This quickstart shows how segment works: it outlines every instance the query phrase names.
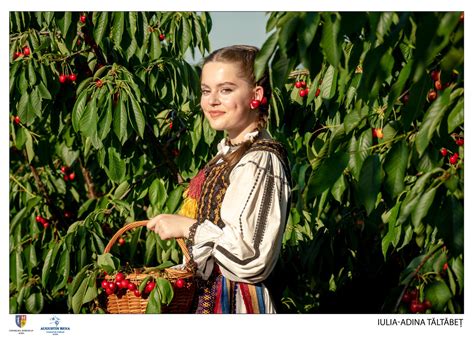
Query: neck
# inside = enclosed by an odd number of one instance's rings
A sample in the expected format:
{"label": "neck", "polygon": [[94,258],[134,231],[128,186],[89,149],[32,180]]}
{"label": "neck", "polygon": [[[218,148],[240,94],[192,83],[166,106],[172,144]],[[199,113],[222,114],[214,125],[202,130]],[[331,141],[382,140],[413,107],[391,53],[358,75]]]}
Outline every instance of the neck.
{"label": "neck", "polygon": [[256,124],[252,124],[240,132],[234,132],[228,131],[228,139],[231,144],[234,145],[242,143],[246,141],[245,137],[247,134],[257,130],[257,126]]}

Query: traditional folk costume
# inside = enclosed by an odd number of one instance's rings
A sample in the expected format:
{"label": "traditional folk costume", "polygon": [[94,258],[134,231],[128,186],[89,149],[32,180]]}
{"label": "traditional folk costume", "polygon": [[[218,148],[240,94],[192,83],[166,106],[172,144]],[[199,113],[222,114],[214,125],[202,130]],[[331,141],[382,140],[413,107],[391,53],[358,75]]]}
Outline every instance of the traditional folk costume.
{"label": "traditional folk costume", "polygon": [[[191,182],[185,194],[186,198],[180,213],[198,220],[191,228],[187,244],[198,279],[198,284],[194,309],[195,313],[274,313],[275,309],[268,290],[262,282],[269,276],[277,261],[290,206],[290,174],[286,152],[281,144],[271,139],[267,131],[248,133],[245,138],[258,138],[233,168],[228,168],[228,164],[221,159],[211,166],[205,166]],[[237,149],[227,144],[224,138],[218,145],[218,156],[222,156]]]}

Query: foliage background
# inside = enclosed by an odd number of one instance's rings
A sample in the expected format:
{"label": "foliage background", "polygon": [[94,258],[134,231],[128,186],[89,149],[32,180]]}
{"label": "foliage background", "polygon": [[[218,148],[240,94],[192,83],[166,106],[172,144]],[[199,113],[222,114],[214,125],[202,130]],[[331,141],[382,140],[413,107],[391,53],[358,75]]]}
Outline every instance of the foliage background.
{"label": "foliage background", "polygon": [[[418,288],[422,300],[429,295],[434,307],[428,311],[463,313],[463,229],[463,149],[454,142],[463,136],[463,32],[457,13],[374,13],[361,15],[344,13],[274,13],[269,16],[268,28],[277,30],[265,43],[256,71],[269,62],[275,90],[270,129],[291,150],[296,197],[279,265],[271,282],[280,312],[369,313],[409,311],[399,300],[407,288]],[[94,300],[100,292],[94,283],[100,272],[95,263],[109,237],[123,222],[177,210],[185,183],[207,159],[220,135],[214,133],[196,113],[197,78],[193,69],[181,59],[189,46],[208,47],[206,21],[191,13],[184,16],[138,15],[151,24],[135,31],[127,25],[134,18],[104,13],[89,14],[85,27],[78,20],[79,14],[11,17],[12,32],[49,26],[66,33],[46,39],[32,29],[26,35],[10,36],[11,167],[10,206],[10,312],[96,312]],[[174,242],[162,243],[158,238],[129,236],[125,247],[114,252],[134,264],[151,265],[180,260]],[[445,87],[433,103],[425,97],[433,84],[430,73],[439,69]],[[451,166],[438,152],[442,146],[460,154],[461,161]],[[63,85],[57,82],[62,71],[78,73],[77,81]],[[13,60],[13,54],[27,43],[32,47],[33,56]],[[304,79],[309,85],[308,97],[302,99],[293,82]],[[65,164],[77,173],[77,180],[65,182],[60,169]],[[45,232],[35,218],[40,213],[52,223]],[[373,128],[384,128],[382,140],[372,135]],[[167,42],[159,42],[159,32],[166,32]],[[22,124],[17,127],[12,118],[18,115]],[[133,249],[136,243],[144,244],[142,251]],[[439,39],[433,35],[432,27],[438,27]],[[411,94],[408,103],[402,101],[407,91]],[[65,217],[64,210],[72,211],[73,218]]]}

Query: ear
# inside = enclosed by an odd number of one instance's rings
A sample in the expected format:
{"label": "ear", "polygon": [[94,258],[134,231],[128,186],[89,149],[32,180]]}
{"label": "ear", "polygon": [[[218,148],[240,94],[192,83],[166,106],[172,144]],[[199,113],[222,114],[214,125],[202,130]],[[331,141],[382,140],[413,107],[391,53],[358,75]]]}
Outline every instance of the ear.
{"label": "ear", "polygon": [[262,86],[256,86],[254,90],[254,98],[258,100],[262,100],[262,99],[264,96],[264,90]]}

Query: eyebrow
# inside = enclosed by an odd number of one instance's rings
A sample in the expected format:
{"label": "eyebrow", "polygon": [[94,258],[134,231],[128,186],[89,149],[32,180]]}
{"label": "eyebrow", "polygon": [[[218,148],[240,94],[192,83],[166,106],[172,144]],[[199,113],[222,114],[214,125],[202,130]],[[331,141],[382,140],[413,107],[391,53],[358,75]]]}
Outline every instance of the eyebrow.
{"label": "eyebrow", "polygon": [[[225,82],[217,84],[217,87],[220,87],[228,85],[234,86],[238,86],[235,83],[231,82]],[[211,88],[209,86],[205,84],[201,84],[201,87]]]}

